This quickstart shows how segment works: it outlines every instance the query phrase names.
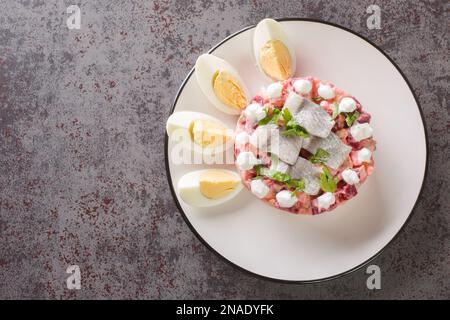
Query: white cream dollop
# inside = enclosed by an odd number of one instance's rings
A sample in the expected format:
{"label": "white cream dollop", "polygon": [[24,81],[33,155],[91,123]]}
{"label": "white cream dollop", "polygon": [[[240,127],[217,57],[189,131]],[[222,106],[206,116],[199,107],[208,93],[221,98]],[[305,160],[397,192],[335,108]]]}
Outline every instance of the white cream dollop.
{"label": "white cream dollop", "polygon": [[334,89],[328,85],[320,84],[318,90],[318,94],[323,98],[327,100],[335,97]]}
{"label": "white cream dollop", "polygon": [[251,103],[253,104],[248,105],[244,111],[244,113],[245,117],[251,120],[252,122],[256,122],[261,120],[266,117],[266,112],[264,109],[260,104],[256,103]]}
{"label": "white cream dollop", "polygon": [[289,208],[293,206],[297,203],[298,200],[296,196],[293,195],[291,191],[286,190],[282,190],[276,194],[276,199],[280,207],[285,208]]}
{"label": "white cream dollop", "polygon": [[238,156],[236,160],[236,163],[238,167],[242,170],[249,170],[253,168],[256,164],[260,164],[261,162],[262,161],[258,160],[252,152],[241,152]]}
{"label": "white cream dollop", "polygon": [[359,183],[360,180],[358,174],[353,170],[349,168],[346,168],[342,173],[342,177],[345,182],[350,185],[355,185],[353,184]]}
{"label": "white cream dollop", "polygon": [[251,183],[251,189],[252,193],[256,195],[260,199],[265,197],[269,192],[269,187],[264,183],[262,179],[253,179]]}
{"label": "white cream dollop", "polygon": [[267,88],[267,94],[269,98],[273,99],[277,99],[281,97],[283,87],[281,83],[278,82],[270,84]]}
{"label": "white cream dollop", "polygon": [[249,142],[250,137],[247,132],[243,131],[241,132],[235,136],[235,142],[236,146],[241,147],[245,145],[245,144]]}
{"label": "white cream dollop", "polygon": [[356,102],[353,98],[347,97],[343,97],[345,98],[342,98],[339,104],[339,112],[353,112],[356,108]]}
{"label": "white cream dollop", "polygon": [[303,79],[299,79],[299,80],[294,81],[293,86],[295,91],[301,94],[307,94],[311,91],[312,87],[312,83],[308,80]]}
{"label": "white cream dollop", "polygon": [[352,136],[356,141],[360,141],[368,138],[372,136],[373,130],[371,126],[367,123],[358,123],[354,125],[350,128],[350,132]]}
{"label": "white cream dollop", "polygon": [[367,148],[363,147],[365,148],[363,148],[357,152],[357,157],[360,162],[367,162],[367,163],[371,161],[372,152]]}
{"label": "white cream dollop", "polygon": [[330,192],[327,192],[317,198],[318,203],[318,207],[321,209],[328,209],[331,205],[335,203],[335,198],[334,194]]}

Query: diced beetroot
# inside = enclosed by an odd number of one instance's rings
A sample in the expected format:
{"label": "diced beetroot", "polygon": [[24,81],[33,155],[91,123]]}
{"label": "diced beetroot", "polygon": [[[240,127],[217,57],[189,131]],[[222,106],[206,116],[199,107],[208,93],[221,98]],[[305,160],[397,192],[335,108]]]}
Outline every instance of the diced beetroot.
{"label": "diced beetroot", "polygon": [[312,153],[307,150],[302,148],[300,151],[300,157],[302,157],[306,159],[309,159],[312,155]]}
{"label": "diced beetroot", "polygon": [[276,107],[281,108],[284,104],[285,99],[281,98],[279,99],[273,100],[271,101],[272,105]]}
{"label": "diced beetroot", "polygon": [[376,147],[376,141],[371,138],[363,140],[360,143],[360,148],[364,148],[364,147],[368,149],[373,152],[375,151]]}
{"label": "diced beetroot", "polygon": [[362,112],[357,120],[360,123],[369,123],[371,118],[370,114],[369,114],[366,112]]}
{"label": "diced beetroot", "polygon": [[357,195],[357,190],[355,186],[354,185],[350,185],[346,184],[340,188],[338,188],[338,190],[335,194],[335,196],[338,202],[341,203],[342,201],[346,201]]}
{"label": "diced beetroot", "polygon": [[369,176],[373,173],[374,167],[374,160],[372,159],[371,163],[366,165],[366,167],[367,175]]}
{"label": "diced beetroot", "polygon": [[300,214],[312,214],[311,205],[311,199],[307,194],[303,192],[298,192],[297,195],[298,201],[295,207],[296,212]]}
{"label": "diced beetroot", "polygon": [[266,104],[265,103],[264,98],[261,96],[259,95],[257,95],[253,97],[251,101],[251,103],[258,103],[262,105]]}
{"label": "diced beetroot", "polygon": [[360,183],[364,183],[368,175],[365,164],[358,167],[353,169],[358,173],[358,174],[360,181]]}
{"label": "diced beetroot", "polygon": [[358,152],[357,150],[353,150],[352,152],[351,150],[350,156],[353,166],[359,166],[363,163],[359,160],[358,156]]}
{"label": "diced beetroot", "polygon": [[348,131],[348,135],[346,139],[346,143],[352,147],[354,149],[358,150],[362,148],[360,142],[355,140],[352,136],[350,132],[351,131]]}
{"label": "diced beetroot", "polygon": [[339,131],[345,128],[346,125],[345,116],[341,114],[340,114],[334,119],[335,123],[335,126],[334,124],[333,130],[338,131],[339,129]]}
{"label": "diced beetroot", "polygon": [[311,210],[313,215],[321,213],[321,211],[318,207],[318,203],[317,199],[315,199],[311,201],[312,207],[311,205]]}
{"label": "diced beetroot", "polygon": [[352,96],[352,97],[356,102],[356,111],[360,112],[361,114],[362,110],[362,106],[358,99],[356,99],[356,98]]}

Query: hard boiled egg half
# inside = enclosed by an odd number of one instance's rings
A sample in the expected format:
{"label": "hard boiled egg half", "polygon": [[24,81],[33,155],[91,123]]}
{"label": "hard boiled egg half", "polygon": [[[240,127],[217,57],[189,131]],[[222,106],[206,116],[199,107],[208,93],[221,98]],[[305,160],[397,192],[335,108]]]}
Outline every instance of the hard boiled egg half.
{"label": "hard boiled egg half", "polygon": [[246,107],[248,96],[247,90],[243,82],[236,69],[224,60],[213,55],[209,54],[202,54],[197,60],[195,66],[195,73],[198,84],[203,93],[212,104],[219,110],[228,114],[237,115]]}
{"label": "hard boiled egg half", "polygon": [[235,197],[242,189],[241,179],[237,173],[229,170],[219,169],[208,169],[204,170],[193,171],[182,176],[177,185],[177,191],[183,201],[191,206],[200,207],[209,207],[221,204]]}
{"label": "hard boiled egg half", "polygon": [[264,19],[258,23],[254,31],[253,44],[254,55],[258,66],[263,73],[274,81],[286,80],[294,75],[296,68],[296,59],[295,52],[285,31],[280,23],[272,19]]}
{"label": "hard boiled egg half", "polygon": [[166,126],[166,130],[169,137],[172,141],[178,141],[182,143],[184,148],[198,153],[207,153],[213,155],[226,150],[233,146],[233,131],[227,127],[224,123],[215,117],[198,112],[188,111],[181,111],[172,114],[167,121]]}

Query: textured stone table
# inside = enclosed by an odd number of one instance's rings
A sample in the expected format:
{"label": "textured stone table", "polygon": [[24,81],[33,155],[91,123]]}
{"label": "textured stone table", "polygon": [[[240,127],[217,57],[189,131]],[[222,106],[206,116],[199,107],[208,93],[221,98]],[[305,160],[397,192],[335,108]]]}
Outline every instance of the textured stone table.
{"label": "textured stone table", "polygon": [[[66,25],[68,1],[2,0],[0,4],[0,298],[300,298],[450,298],[449,114],[449,34],[446,1],[202,1],[78,1],[82,14],[82,30],[69,30]],[[430,159],[427,180],[413,218],[398,238],[374,262],[382,269],[382,290],[371,291],[366,288],[366,275],[363,269],[337,280],[311,285],[289,285],[264,281],[238,271],[215,256],[197,240],[179,214],[168,189],[164,165],[164,124],[177,89],[199,55],[230,34],[267,16],[274,17],[298,16],[326,20],[354,30],[376,43],[398,64],[410,81],[423,108],[429,139]],[[82,287],[79,291],[66,289],[66,267],[73,264],[79,265],[82,273]],[[374,2],[382,7],[381,30],[368,30],[366,8]]]}

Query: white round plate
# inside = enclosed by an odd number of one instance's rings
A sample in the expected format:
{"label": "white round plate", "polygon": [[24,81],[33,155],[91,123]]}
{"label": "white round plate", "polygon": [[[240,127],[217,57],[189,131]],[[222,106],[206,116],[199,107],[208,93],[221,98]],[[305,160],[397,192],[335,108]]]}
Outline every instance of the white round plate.
{"label": "white round plate", "polygon": [[[290,214],[274,208],[259,200],[244,188],[237,197],[222,206],[210,208],[192,208],[179,198],[174,188],[182,175],[190,171],[211,167],[207,165],[176,165],[170,155],[173,145],[166,137],[166,169],[173,195],[181,213],[192,230],[204,244],[229,262],[241,269],[262,277],[289,282],[311,282],[331,279],[356,270],[378,255],[399,232],[410,216],[422,187],[427,164],[427,141],[420,109],[409,84],[396,65],[379,49],[367,40],[347,29],[327,23],[303,19],[280,19],[296,49],[297,69],[296,76],[314,76],[333,83],[356,97],[371,115],[377,147],[375,154],[375,171],[360,189],[358,195],[332,212],[313,216]],[[236,66],[253,96],[268,82],[255,65],[252,53],[252,38],[255,27],[249,27],[230,36],[209,51]],[[235,127],[237,116],[226,115],[213,107],[201,93],[192,70],[178,92],[172,111],[192,110],[215,116],[231,127]],[[213,167],[234,168],[231,164]]]}

